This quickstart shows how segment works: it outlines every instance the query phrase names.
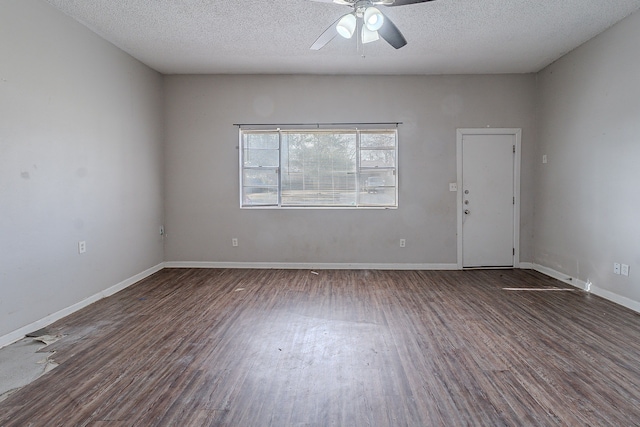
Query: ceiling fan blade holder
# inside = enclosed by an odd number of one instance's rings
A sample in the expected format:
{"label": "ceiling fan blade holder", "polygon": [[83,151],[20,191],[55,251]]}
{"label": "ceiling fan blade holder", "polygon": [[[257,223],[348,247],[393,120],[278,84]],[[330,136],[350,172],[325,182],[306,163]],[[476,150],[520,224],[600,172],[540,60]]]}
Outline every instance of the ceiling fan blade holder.
{"label": "ceiling fan blade holder", "polygon": [[345,0],[312,0],[310,1],[325,3],[332,3],[344,5],[350,5],[353,3]]}
{"label": "ceiling fan blade holder", "polygon": [[392,46],[396,49],[399,49],[407,44],[407,41],[395,24],[385,15],[384,24],[378,31],[378,34],[386,41]]}

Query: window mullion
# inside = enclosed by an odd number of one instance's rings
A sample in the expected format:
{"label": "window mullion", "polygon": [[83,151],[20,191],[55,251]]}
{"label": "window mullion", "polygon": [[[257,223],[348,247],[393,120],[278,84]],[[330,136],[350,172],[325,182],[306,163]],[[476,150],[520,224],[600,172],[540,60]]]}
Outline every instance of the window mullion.
{"label": "window mullion", "polygon": [[361,167],[360,163],[361,159],[360,152],[360,141],[361,133],[359,129],[356,129],[356,184],[355,188],[356,192],[356,207],[360,207],[360,191],[361,171]]}
{"label": "window mullion", "polygon": [[398,206],[399,185],[398,174],[398,164],[399,160],[398,155],[398,131],[397,126],[394,132],[394,140],[395,152],[394,159],[395,159],[393,172],[395,184],[395,205]]}
{"label": "window mullion", "polygon": [[241,128],[239,128],[238,137],[239,141],[238,145],[239,151],[239,184],[240,182],[239,189],[239,199],[241,208],[244,204],[243,196],[244,190],[244,185],[245,185],[243,177],[244,171],[244,134]]}
{"label": "window mullion", "polygon": [[282,157],[282,131],[278,128],[278,149],[279,153],[278,160],[278,167],[276,172],[278,176],[277,178],[278,192],[278,207],[282,207],[282,162],[283,164]]}

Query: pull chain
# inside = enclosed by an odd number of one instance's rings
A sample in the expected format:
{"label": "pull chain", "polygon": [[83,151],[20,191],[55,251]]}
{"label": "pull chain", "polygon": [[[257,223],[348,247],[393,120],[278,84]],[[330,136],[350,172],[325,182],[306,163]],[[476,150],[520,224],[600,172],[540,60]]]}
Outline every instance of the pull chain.
{"label": "pull chain", "polygon": [[364,24],[364,20],[359,20],[359,24],[357,30],[358,34],[357,35],[357,40],[358,50],[360,50],[360,54],[361,58],[365,59],[366,58],[365,51],[365,45],[362,39],[362,32]]}

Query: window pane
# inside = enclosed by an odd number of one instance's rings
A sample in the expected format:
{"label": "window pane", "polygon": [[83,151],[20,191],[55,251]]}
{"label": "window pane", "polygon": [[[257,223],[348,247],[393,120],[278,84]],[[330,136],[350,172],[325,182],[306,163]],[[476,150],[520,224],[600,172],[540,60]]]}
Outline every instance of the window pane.
{"label": "window pane", "polygon": [[261,149],[245,149],[243,155],[243,161],[245,167],[277,167],[279,160],[279,150]]}
{"label": "window pane", "polygon": [[243,169],[243,185],[248,187],[249,186],[277,186],[277,171],[274,169]]}
{"label": "window pane", "polygon": [[244,149],[273,149],[277,150],[279,147],[279,136],[277,132],[271,132],[267,133],[266,132],[262,133],[244,133]]}
{"label": "window pane", "polygon": [[360,205],[376,206],[389,205],[395,206],[396,202],[396,177],[393,170],[374,170],[370,171],[363,171],[360,180],[360,188],[359,201]]}
{"label": "window pane", "polygon": [[396,146],[396,132],[369,132],[363,131],[361,134],[361,142],[360,144],[362,148],[391,148]]}
{"label": "window pane", "polygon": [[246,167],[275,167],[279,166],[279,134],[273,133],[250,133],[244,134],[243,141],[243,165]]}
{"label": "window pane", "polygon": [[278,198],[277,187],[243,187],[243,205],[248,206],[273,205],[278,205]]}
{"label": "window pane", "polygon": [[365,168],[384,167],[388,167],[392,168],[395,167],[395,150],[362,149],[361,152],[361,167]]}
{"label": "window pane", "polygon": [[396,182],[395,179],[396,178],[393,170],[364,170],[361,175],[361,183],[360,187],[362,191],[373,192],[380,187],[395,187]]}
{"label": "window pane", "polygon": [[282,154],[282,205],[327,205],[356,206],[356,133],[323,133],[283,133]]}

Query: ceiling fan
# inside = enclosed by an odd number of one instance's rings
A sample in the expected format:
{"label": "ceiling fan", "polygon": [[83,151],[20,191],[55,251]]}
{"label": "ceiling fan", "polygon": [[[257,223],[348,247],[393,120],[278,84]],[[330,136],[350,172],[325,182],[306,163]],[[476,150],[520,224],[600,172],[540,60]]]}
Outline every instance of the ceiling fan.
{"label": "ceiling fan", "polygon": [[390,19],[379,10],[377,6],[392,7],[434,1],[432,0],[311,0],[318,2],[339,4],[351,7],[353,11],[342,16],[324,31],[312,45],[310,50],[319,50],[332,40],[338,35],[350,39],[356,31],[359,18],[361,28],[360,37],[363,44],[375,41],[381,37],[397,50],[408,43],[400,31]]}

